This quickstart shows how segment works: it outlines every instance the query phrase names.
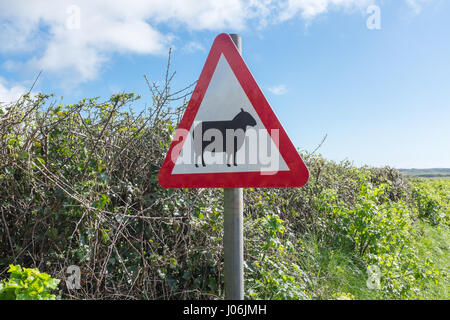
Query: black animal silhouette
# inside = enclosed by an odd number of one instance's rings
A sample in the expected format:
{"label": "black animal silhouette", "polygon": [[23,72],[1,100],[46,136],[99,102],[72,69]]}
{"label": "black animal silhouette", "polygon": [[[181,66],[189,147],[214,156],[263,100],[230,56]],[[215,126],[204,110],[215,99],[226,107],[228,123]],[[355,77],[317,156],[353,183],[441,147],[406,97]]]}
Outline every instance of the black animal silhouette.
{"label": "black animal silhouette", "polygon": [[[229,160],[232,152],[233,156],[233,165],[237,167],[236,158],[236,153],[242,146],[246,136],[242,134],[233,135],[234,139],[233,150],[227,150],[227,139],[228,137],[226,133],[227,129],[233,130],[233,134],[237,129],[242,129],[245,134],[248,126],[255,127],[256,122],[252,115],[241,108],[241,110],[232,120],[224,121],[204,121],[198,124],[194,129],[193,137],[194,141],[194,162],[196,167],[198,167],[198,159],[201,155],[202,165],[205,168],[204,154],[205,148],[215,141],[214,135],[211,141],[204,141],[203,137],[206,131],[210,129],[214,129],[219,130],[222,135],[223,144],[222,149],[212,151],[215,152],[226,152],[226,158],[227,166],[230,167]],[[201,139],[195,141],[194,133],[197,133],[201,124]]]}

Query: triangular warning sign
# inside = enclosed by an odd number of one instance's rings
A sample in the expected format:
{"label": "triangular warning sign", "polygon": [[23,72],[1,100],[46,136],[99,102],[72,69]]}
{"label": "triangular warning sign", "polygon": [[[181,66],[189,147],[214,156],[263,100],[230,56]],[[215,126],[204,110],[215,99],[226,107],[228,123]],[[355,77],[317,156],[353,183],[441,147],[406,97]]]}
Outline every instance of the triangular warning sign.
{"label": "triangular warning sign", "polygon": [[229,34],[220,34],[215,39],[201,74],[165,159],[158,176],[160,185],[165,188],[228,188],[251,187],[301,187],[307,182],[309,175],[307,168],[276,117],[233,42]]}

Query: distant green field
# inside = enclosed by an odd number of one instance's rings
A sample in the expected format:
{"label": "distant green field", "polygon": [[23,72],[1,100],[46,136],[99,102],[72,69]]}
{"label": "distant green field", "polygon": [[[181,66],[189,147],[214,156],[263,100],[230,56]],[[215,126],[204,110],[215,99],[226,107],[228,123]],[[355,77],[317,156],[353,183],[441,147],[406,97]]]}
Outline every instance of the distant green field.
{"label": "distant green field", "polygon": [[436,168],[432,169],[399,169],[400,172],[405,175],[409,177],[431,178],[450,178],[450,168]]}

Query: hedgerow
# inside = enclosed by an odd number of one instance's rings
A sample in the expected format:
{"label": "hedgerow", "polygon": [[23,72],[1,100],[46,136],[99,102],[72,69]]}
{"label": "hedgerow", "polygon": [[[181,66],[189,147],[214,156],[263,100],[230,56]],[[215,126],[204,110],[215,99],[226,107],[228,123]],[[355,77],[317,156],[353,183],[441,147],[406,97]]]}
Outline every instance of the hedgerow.
{"label": "hedgerow", "polygon": [[[223,252],[223,194],[221,189],[162,189],[157,182],[158,172],[185,107],[190,87],[174,93],[170,91],[171,76],[168,72],[162,85],[148,83],[153,97],[149,108],[136,107],[140,97],[132,93],[115,94],[105,102],[93,97],[71,105],[59,104],[53,95],[26,95],[19,101],[0,110],[0,277],[5,277],[10,264],[38,268],[56,278],[66,280],[67,266],[78,265],[81,272],[81,289],[68,289],[62,280],[58,295],[64,299],[216,299],[224,297]],[[335,163],[315,154],[303,153],[303,157],[310,171],[310,179],[306,187],[287,189],[245,189],[244,194],[245,262],[246,298],[252,299],[449,298],[446,290],[430,291],[430,287],[446,287],[448,283],[447,263],[439,263],[423,256],[425,248],[420,246],[422,228],[449,228],[449,184],[445,182],[432,184],[418,180],[411,182],[393,168],[354,168],[350,162]],[[370,286],[371,270],[380,270],[379,278]]]}

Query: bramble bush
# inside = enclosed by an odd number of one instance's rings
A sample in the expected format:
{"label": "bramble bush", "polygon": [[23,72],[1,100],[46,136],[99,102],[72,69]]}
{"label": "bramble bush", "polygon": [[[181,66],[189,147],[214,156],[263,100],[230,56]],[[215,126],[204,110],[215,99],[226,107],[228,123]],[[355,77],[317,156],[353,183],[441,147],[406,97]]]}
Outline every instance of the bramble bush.
{"label": "bramble bush", "polygon": [[[443,204],[441,199],[445,199],[444,195],[439,193],[439,191],[434,188],[430,185],[425,184],[421,184],[414,187],[412,194],[418,211],[418,217],[422,219],[426,220],[433,225],[439,225],[446,217],[444,210],[449,208]],[[447,200],[448,198],[448,190],[447,192]]]}
{"label": "bramble bush", "polygon": [[252,226],[249,228],[255,233],[250,237],[254,242],[248,244],[247,250],[246,269],[246,298],[251,299],[258,299],[295,300],[307,298],[306,287],[301,269],[296,263],[298,253],[294,245],[290,240],[295,238],[289,235],[285,236],[286,228],[284,225],[284,221],[280,219],[278,215],[268,213],[267,215],[252,221]]}
{"label": "bramble bush", "polygon": [[41,273],[38,269],[24,268],[17,265],[10,265],[8,272],[10,276],[9,280],[4,280],[0,282],[0,300],[54,300],[56,295],[51,294],[51,290],[56,290],[60,281],[61,280],[52,278],[51,276],[45,273]]}

